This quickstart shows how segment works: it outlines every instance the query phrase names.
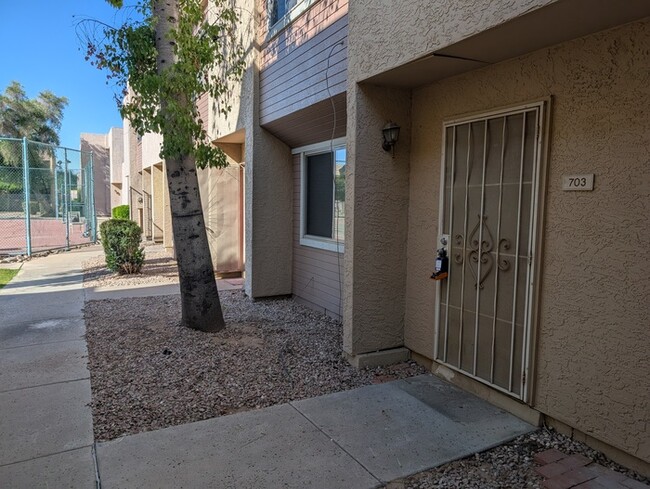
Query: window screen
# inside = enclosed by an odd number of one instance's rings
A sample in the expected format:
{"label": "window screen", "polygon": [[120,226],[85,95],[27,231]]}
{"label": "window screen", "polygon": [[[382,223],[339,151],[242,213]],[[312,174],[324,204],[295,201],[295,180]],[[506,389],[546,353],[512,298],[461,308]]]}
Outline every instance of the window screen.
{"label": "window screen", "polygon": [[333,182],[334,175],[332,153],[323,153],[325,154],[312,155],[307,157],[306,173],[306,223],[305,232],[309,235],[328,238],[332,238]]}

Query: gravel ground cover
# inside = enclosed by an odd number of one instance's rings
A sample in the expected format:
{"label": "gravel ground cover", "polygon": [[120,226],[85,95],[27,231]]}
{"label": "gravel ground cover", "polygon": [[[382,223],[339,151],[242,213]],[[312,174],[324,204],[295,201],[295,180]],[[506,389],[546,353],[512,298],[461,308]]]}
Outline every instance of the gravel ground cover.
{"label": "gravel ground cover", "polygon": [[[341,324],[297,304],[291,299],[251,301],[240,291],[220,292],[228,326],[224,331],[214,334],[199,333],[179,326],[180,303],[178,296],[92,301],[85,305],[95,440],[105,441],[136,433],[300,399],[421,374],[426,370],[412,362],[382,368],[355,370],[341,356]],[[567,454],[583,454],[598,463],[647,484],[649,480],[607,459],[603,454],[550,429],[542,429],[495,448],[389,484],[387,489],[452,489],[542,488],[542,478],[534,472],[533,454],[555,447]],[[176,262],[166,253],[153,248],[147,251],[143,274],[135,276],[118,276],[106,270],[103,257],[84,263],[86,286],[152,285],[177,281]]]}
{"label": "gravel ground cover", "polygon": [[228,328],[218,333],[203,333],[180,326],[180,301],[178,296],[169,296],[91,301],[85,304],[85,314],[93,399],[92,406],[96,441],[104,441],[131,434],[330,393],[424,373],[425,369],[411,361],[388,367],[359,370],[353,368],[341,355],[342,330],[340,323],[287,299],[253,301],[238,290],[220,292]]}
{"label": "gravel ground cover", "polygon": [[649,480],[630,470],[617,464],[598,452],[551,429],[544,428],[527,435],[523,435],[508,443],[487,451],[415,475],[411,477],[390,483],[385,488],[390,489],[463,489],[542,488],[543,478],[533,470],[538,466],[532,459],[535,454],[553,447],[568,455],[581,454],[589,458],[594,462],[622,473],[626,476],[647,484]]}
{"label": "gravel ground cover", "polygon": [[145,261],[141,274],[125,275],[118,275],[112,272],[107,269],[104,255],[87,260],[83,263],[84,273],[84,287],[120,287],[139,286],[158,285],[178,282],[178,274],[176,262],[171,255],[167,252],[150,247],[150,249],[145,249]]}

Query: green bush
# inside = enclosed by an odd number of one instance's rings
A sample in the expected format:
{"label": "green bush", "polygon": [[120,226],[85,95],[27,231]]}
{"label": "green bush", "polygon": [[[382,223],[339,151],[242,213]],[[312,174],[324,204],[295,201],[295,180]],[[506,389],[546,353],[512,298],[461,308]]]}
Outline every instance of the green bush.
{"label": "green bush", "polygon": [[129,206],[127,203],[127,205],[123,205],[117,206],[112,209],[112,218],[115,219],[129,219],[130,217]]}
{"label": "green bush", "polygon": [[112,271],[121,274],[135,274],[140,272],[144,261],[145,256],[144,249],[140,246],[142,231],[140,227],[133,221],[121,219],[111,219],[104,222],[100,225],[100,235],[105,254],[107,268]]}

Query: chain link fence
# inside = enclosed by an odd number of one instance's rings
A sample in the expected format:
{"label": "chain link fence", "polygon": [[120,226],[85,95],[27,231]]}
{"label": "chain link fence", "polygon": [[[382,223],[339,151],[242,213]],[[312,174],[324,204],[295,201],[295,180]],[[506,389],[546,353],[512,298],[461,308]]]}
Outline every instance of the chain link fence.
{"label": "chain link fence", "polygon": [[40,143],[24,139],[0,138],[0,256],[6,255],[27,254],[96,242],[96,215],[94,206],[92,153]]}

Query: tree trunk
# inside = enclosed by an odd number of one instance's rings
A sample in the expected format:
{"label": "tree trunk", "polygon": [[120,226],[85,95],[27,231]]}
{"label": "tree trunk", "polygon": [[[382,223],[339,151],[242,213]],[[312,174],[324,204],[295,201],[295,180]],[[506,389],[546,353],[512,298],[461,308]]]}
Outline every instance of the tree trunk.
{"label": "tree trunk", "polygon": [[[187,154],[176,158],[166,158],[166,171],[169,193],[174,241],[178,266],[182,307],[182,324],[191,328],[209,332],[219,331],[225,326],[209,247],[200,197],[197,172],[195,159]],[[176,62],[172,46],[167,34],[178,18],[178,4],[176,0],[154,0],[154,13],[158,20],[156,27],[156,43],[158,51],[157,67],[160,74]],[[173,123],[173,115],[165,114],[167,104],[164,99],[161,103],[161,110],[167,120]],[[182,94],[178,93],[178,98],[182,99]]]}

